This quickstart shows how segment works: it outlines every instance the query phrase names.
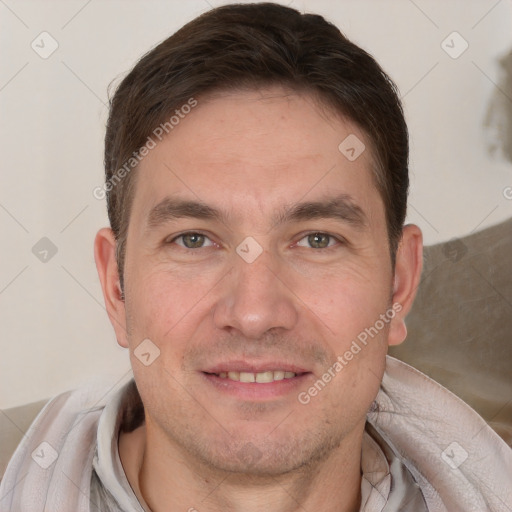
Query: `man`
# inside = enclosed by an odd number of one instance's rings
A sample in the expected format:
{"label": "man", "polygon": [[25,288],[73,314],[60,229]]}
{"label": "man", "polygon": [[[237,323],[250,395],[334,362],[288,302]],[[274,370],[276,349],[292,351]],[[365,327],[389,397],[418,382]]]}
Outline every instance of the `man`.
{"label": "man", "polygon": [[[420,229],[404,224],[408,183],[408,136],[395,86],[372,58],[322,18],[273,4],[223,6],[198,17],[142,58],[121,84],[112,100],[105,147],[106,185],[95,193],[106,193],[111,229],[100,229],[95,242],[95,256],[107,309],[119,344],[129,349],[135,379],[110,397],[87,388],[59,396],[45,407],[11,461],[1,487],[2,510],[123,511],[317,510],[330,511],[512,511],[512,453],[476,413],[445,389],[411,367],[386,356],[388,346],[401,343],[406,337],[405,317],[412,304],[421,273],[422,246]],[[50,464],[35,464],[50,451],[56,454]]]}

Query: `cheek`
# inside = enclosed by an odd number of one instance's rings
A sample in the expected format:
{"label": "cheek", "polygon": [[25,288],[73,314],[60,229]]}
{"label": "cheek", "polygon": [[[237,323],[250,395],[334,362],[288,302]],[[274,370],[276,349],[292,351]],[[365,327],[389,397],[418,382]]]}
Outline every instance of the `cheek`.
{"label": "cheek", "polygon": [[147,272],[142,272],[131,276],[130,285],[127,289],[127,307],[130,338],[130,344],[137,344],[140,339],[149,338],[162,350],[168,351],[171,347],[179,348],[179,339],[186,338],[190,339],[192,331],[195,327],[195,319],[207,302],[201,300],[209,288],[207,276],[199,274],[192,279],[183,276],[179,277],[176,273],[161,268],[157,265]]}
{"label": "cheek", "polygon": [[161,251],[153,256],[140,255],[131,267],[137,270],[132,276],[132,292],[134,300],[140,305],[142,311],[151,311],[155,316],[151,319],[159,322],[172,321],[183,316],[195,306],[208,291],[213,287],[221,269],[216,265],[208,265],[203,262],[193,263],[172,262],[165,252]]}
{"label": "cheek", "polygon": [[[197,326],[197,315],[200,311],[201,285],[196,286],[172,276],[169,272],[163,272],[155,266],[152,270],[138,276],[132,276],[129,292],[127,289],[127,314],[131,365],[143,401],[153,413],[162,407],[162,389],[167,394],[181,397],[183,390],[180,374],[182,362],[187,349],[190,345],[190,340],[194,339]],[[143,353],[150,353],[149,359],[144,360]]]}
{"label": "cheek", "polygon": [[[325,342],[329,352],[330,366],[324,369],[324,373],[320,380],[329,380],[328,388],[322,406],[343,421],[350,417],[353,422],[361,420],[377,394],[385,367],[387,348],[387,340],[390,323],[390,319],[384,316],[390,308],[387,294],[377,289],[368,288],[366,293],[354,292],[355,288],[346,283],[348,288],[339,284],[337,290],[338,294],[329,304],[324,321],[329,323],[329,330],[324,329]],[[387,321],[381,320],[383,315]]]}
{"label": "cheek", "polygon": [[339,414],[349,414],[355,419],[370,405],[378,390],[385,365],[385,356],[387,352],[387,339],[391,315],[385,316],[390,309],[390,277],[380,271],[359,271],[346,269],[323,280],[314,280],[319,286],[303,288],[302,293],[309,298],[305,301],[315,315],[309,317],[316,318],[317,329],[321,332],[329,354],[330,366],[323,370],[329,373],[325,379],[331,379],[331,375],[335,375],[328,385],[329,389],[325,396],[325,404],[334,411],[340,409]]}
{"label": "cheek", "polygon": [[365,347],[346,365],[337,378],[333,379],[327,403],[341,418],[350,417],[355,421],[365,416],[371,404],[377,395],[385,368],[385,352],[377,354],[375,347]]}
{"label": "cheek", "polygon": [[388,308],[391,294],[391,278],[387,275],[371,269],[341,268],[337,271],[317,275],[310,279],[296,282],[297,295],[303,300],[305,306],[321,319],[326,329],[326,333],[330,334],[341,342],[348,337],[356,336],[360,331],[373,325]]}

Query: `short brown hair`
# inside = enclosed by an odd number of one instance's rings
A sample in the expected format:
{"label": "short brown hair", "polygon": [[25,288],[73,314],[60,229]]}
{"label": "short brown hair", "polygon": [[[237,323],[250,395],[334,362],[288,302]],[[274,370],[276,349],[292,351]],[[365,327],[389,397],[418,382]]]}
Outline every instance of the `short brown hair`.
{"label": "short brown hair", "polygon": [[374,172],[376,184],[385,206],[390,252],[393,265],[406,214],[408,186],[408,132],[396,86],[371,56],[346,38],[336,27],[319,15],[303,14],[291,8],[271,3],[227,5],[210,10],[188,23],[141,58],[130,73],[123,79],[111,100],[105,140],[105,166],[108,215],[117,243],[117,260],[122,287],[127,230],[137,172],[123,172],[123,178],[112,184],[117,172],[144,144],[156,127],[164,123],[171,114],[194,97],[219,89],[244,89],[268,85],[280,85],[312,93],[327,106],[356,123],[368,136],[377,168]]}

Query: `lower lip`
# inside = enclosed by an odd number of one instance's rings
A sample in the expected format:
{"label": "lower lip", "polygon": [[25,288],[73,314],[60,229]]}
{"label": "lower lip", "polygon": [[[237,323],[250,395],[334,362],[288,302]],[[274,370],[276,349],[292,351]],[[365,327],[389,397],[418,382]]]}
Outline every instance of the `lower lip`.
{"label": "lower lip", "polygon": [[203,376],[207,382],[221,392],[246,400],[261,400],[282,397],[287,395],[293,392],[297,393],[304,388],[305,384],[312,374],[310,373],[304,373],[291,378],[265,383],[255,383],[257,382],[246,383],[232,380],[228,378],[222,378],[214,374],[202,372]]}

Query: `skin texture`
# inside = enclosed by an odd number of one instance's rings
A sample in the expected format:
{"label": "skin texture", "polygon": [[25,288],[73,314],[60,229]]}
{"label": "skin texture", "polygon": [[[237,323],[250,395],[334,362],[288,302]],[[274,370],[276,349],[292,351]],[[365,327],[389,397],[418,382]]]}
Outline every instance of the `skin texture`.
{"label": "skin texture", "polygon": [[[135,379],[145,407],[146,425],[119,438],[120,457],[133,490],[152,510],[247,511],[262,509],[280,512],[300,510],[349,511],[360,510],[360,453],[366,414],[380,387],[388,344],[400,344],[406,336],[404,318],[412,303],[421,272],[422,232],[414,225],[405,226],[393,273],[389,252],[384,207],[373,180],[370,143],[358,127],[320,107],[312,97],[277,88],[257,90],[221,93],[203,99],[140,164],[128,231],[125,270],[125,301],[121,300],[113,234],[107,227],[99,231],[95,243],[95,255],[106,304],[120,346],[129,347]],[[229,393],[213,384],[203,372],[231,360],[260,364],[289,362],[309,372],[287,391],[275,396]],[[362,211],[360,224],[337,218],[317,218],[276,222],[276,212],[284,212],[296,203],[326,201],[341,194]],[[396,302],[402,308],[306,406],[298,401],[298,394],[308,390],[365,329],[374,324]],[[199,201],[224,212],[225,219],[174,218],[151,224],[149,212],[166,197]],[[352,162],[337,147],[351,133],[365,143],[367,149]],[[147,337],[160,351],[160,355],[147,367],[134,355],[134,350]],[[248,237],[252,237],[264,251],[250,264],[235,249]],[[184,232],[205,234],[204,246],[186,250]],[[326,233],[321,246],[312,244],[309,234]]]}

